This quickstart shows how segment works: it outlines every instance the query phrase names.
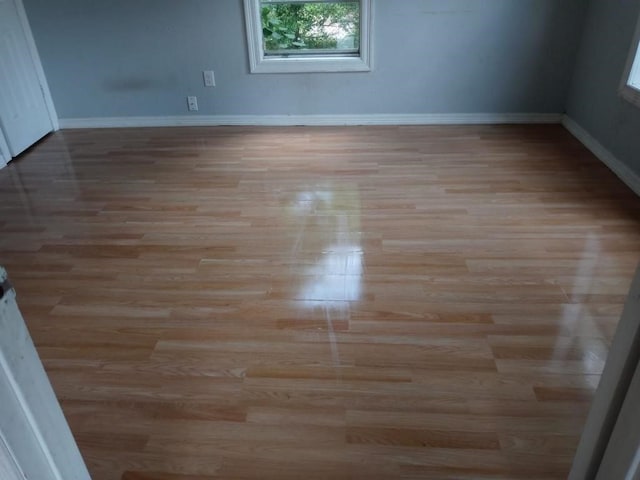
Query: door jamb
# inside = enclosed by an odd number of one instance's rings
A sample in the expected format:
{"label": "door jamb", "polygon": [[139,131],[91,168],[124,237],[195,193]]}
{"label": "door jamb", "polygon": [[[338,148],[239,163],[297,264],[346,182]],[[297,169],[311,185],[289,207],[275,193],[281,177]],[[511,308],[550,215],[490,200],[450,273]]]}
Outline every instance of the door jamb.
{"label": "door jamb", "polygon": [[6,166],[12,158],[9,147],[6,140],[0,124],[0,169]]}
{"label": "door jamb", "polygon": [[33,63],[34,63],[38,79],[47,109],[48,114],[53,131],[59,130],[59,122],[55,107],[37,48],[24,6],[23,0],[9,0],[14,2],[26,39]]}
{"label": "door jamb", "polygon": [[630,384],[640,359],[640,323],[638,315],[640,308],[640,263],[636,271],[622,315],[612,342],[604,369],[589,412],[568,479],[573,480],[590,480],[595,479]]}

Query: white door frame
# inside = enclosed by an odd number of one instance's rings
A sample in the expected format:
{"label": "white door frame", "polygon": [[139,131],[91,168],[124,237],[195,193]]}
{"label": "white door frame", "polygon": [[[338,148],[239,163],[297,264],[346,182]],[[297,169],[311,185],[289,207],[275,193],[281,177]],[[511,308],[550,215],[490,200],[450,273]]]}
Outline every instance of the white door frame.
{"label": "white door frame", "polygon": [[63,480],[90,480],[89,474],[37,353],[15,300],[15,292],[7,282],[6,272],[0,266],[0,361],[0,403],[2,410],[0,417],[0,434],[14,461],[28,479]]}
{"label": "white door frame", "polygon": [[1,431],[0,434],[0,477],[7,480],[26,480],[24,474],[20,468],[16,459],[13,453],[9,447]]}
{"label": "white door frame", "polygon": [[0,127],[0,169],[2,169],[12,158],[8,144],[6,141],[4,134]]}
{"label": "white door frame", "polygon": [[636,369],[624,402],[597,475],[596,480],[620,479],[625,480],[638,480],[640,476],[640,419],[637,412],[640,401],[640,363]]}
{"label": "white door frame", "polygon": [[[640,265],[639,265],[630,289],[624,309],[611,346],[601,379],[591,406],[568,480],[593,480],[603,465],[603,458],[613,439],[612,435],[624,403],[627,397],[632,380],[640,362]],[[615,478],[606,476],[601,478]]]}
{"label": "white door frame", "polygon": [[8,0],[14,2],[21,25],[24,31],[28,46],[36,71],[39,82],[45,102],[53,131],[59,130],[59,122],[55,107],[42,65],[41,61],[24,6],[23,0]]}

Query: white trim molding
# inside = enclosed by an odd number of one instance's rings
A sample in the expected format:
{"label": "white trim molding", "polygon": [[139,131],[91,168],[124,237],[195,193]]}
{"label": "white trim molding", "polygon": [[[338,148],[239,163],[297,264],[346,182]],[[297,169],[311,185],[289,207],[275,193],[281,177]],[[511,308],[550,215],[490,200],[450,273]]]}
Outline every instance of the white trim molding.
{"label": "white trim molding", "polygon": [[24,31],[27,43],[36,71],[37,76],[45,102],[53,131],[57,131],[60,127],[58,117],[52,97],[38,51],[23,3],[23,0],[14,0],[17,12],[20,19],[21,25]]}
{"label": "white trim molding", "polygon": [[37,353],[16,302],[16,294],[7,280],[6,271],[0,266],[0,332],[0,403],[2,410],[0,417],[0,433],[10,450],[19,467],[28,479],[67,480],[90,480],[89,474]]}
{"label": "white trim molding", "polygon": [[[617,422],[623,412],[628,395],[635,392],[628,388],[633,385],[633,376],[638,367],[640,338],[640,265],[638,265],[627,299],[612,342],[603,372],[590,408],[568,478],[568,480],[596,479],[596,474],[604,476],[597,478],[622,479],[625,475],[618,475],[601,470],[603,458],[610,445],[617,453],[621,453],[620,444],[615,442],[619,439],[615,431]],[[628,442],[629,446],[636,450],[637,442]],[[632,412],[636,412],[637,400],[633,404]],[[638,422],[630,422],[637,431]],[[625,462],[619,462],[622,467]]]}
{"label": "white trim molding", "polygon": [[493,124],[559,124],[562,119],[562,114],[552,113],[508,113],[500,114],[478,113],[466,114],[374,114],[352,115],[218,115],[208,116],[204,115],[184,116],[110,117],[74,118],[60,119],[60,126],[64,129],[93,128],[161,127],[192,126],[337,126],[378,125],[438,125]]}
{"label": "white trim molding", "polygon": [[631,103],[639,107],[640,107],[640,90],[637,89],[630,85],[625,84],[620,88],[619,93],[620,96]]}
{"label": "white trim molding", "polygon": [[367,72],[372,70],[373,47],[372,40],[373,19],[372,8],[372,0],[360,0],[360,39],[359,56],[313,56],[267,57],[264,52],[263,43],[260,0],[244,0],[244,7],[250,73],[300,73],[323,72]]}
{"label": "white trim molding", "polygon": [[0,473],[3,474],[3,479],[10,480],[27,480],[14,455],[11,449],[8,445],[1,431],[0,432]]}
{"label": "white trim molding", "polygon": [[635,31],[622,78],[619,87],[619,93],[621,97],[640,108],[640,20],[639,18]]}
{"label": "white trim molding", "polygon": [[565,115],[562,120],[563,126],[600,160],[617,176],[640,197],[640,176],[630,169],[626,164],[621,161],[612,153],[601,144],[583,128],[570,117]]}
{"label": "white trim molding", "polygon": [[0,169],[4,168],[12,158],[9,147],[3,132],[0,127]]}

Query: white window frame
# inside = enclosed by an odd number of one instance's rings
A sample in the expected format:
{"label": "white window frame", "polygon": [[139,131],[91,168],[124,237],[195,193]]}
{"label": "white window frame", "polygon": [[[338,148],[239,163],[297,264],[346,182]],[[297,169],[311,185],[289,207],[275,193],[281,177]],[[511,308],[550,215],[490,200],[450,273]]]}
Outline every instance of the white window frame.
{"label": "white window frame", "polygon": [[[640,19],[639,19],[633,39],[631,50],[628,57],[620,87],[619,92],[621,96],[633,104],[640,108]],[[637,79],[635,86],[630,85],[631,79]]]}
{"label": "white window frame", "polygon": [[250,73],[299,73],[322,72],[367,72],[372,70],[372,0],[360,0],[360,56],[322,56],[271,57],[265,56],[263,45],[262,28],[260,12],[260,0],[244,0],[244,6],[250,68]]}

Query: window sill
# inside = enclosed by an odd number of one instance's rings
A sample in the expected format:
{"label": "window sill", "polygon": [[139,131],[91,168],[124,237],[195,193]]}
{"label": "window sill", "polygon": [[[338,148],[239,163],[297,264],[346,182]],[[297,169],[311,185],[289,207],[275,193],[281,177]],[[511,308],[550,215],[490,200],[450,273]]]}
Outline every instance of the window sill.
{"label": "window sill", "polygon": [[640,90],[637,89],[629,85],[624,85],[620,90],[620,96],[634,105],[640,109]]}
{"label": "window sill", "polygon": [[307,73],[338,72],[366,72],[371,71],[370,65],[361,58],[347,57],[329,57],[327,58],[263,58],[251,64],[251,73]]}

